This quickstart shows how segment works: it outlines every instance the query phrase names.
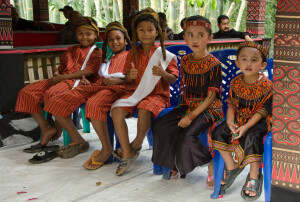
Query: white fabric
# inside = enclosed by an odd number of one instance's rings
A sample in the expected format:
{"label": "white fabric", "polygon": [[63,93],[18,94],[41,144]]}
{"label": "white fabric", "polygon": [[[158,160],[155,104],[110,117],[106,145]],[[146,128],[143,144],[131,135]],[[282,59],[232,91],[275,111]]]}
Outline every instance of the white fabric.
{"label": "white fabric", "polygon": [[167,60],[163,61],[163,57],[161,47],[160,47],[156,49],[156,50],[149,61],[145,71],[139,84],[137,88],[131,96],[125,99],[120,99],[118,100],[112,105],[111,110],[116,107],[121,106],[136,106],[140,101],[151,93],[155,87],[155,86],[161,78],[161,76],[156,76],[152,74],[152,67],[158,65],[159,60],[161,63],[161,65],[164,70],[166,69],[173,58],[174,58],[177,63],[177,56],[167,51],[166,52],[166,59]]}
{"label": "white fabric", "polygon": [[109,68],[111,61],[110,59],[108,62],[104,63],[102,63],[100,68],[98,72],[99,76],[103,76],[105,78],[113,77],[114,78],[125,78],[125,75],[124,75],[120,72],[115,73],[111,74],[108,73]]}
{"label": "white fabric", "polygon": [[[93,45],[89,51],[87,56],[80,70],[86,69],[85,68],[87,63],[89,59],[91,54],[96,47],[96,45]],[[80,81],[80,79],[77,79],[74,84],[73,88],[71,89],[73,89],[78,86],[78,85]]]}

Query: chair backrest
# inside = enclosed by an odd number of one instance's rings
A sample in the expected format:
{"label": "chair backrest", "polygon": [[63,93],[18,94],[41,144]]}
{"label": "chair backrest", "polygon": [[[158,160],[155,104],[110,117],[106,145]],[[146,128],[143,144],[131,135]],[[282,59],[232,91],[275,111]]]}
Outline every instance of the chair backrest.
{"label": "chair backrest", "polygon": [[268,73],[268,77],[273,83],[273,58],[269,58],[267,61],[267,65],[266,69]]}
{"label": "chair backrest", "polygon": [[[167,46],[166,49],[167,50],[177,56],[177,65],[180,73],[180,61],[183,56],[192,52],[192,50],[186,45],[173,45],[171,46]],[[178,105],[180,100],[180,74],[179,77],[176,82],[171,85],[170,88],[170,97],[171,107],[174,107]]]}
{"label": "chair backrest", "polygon": [[240,69],[236,67],[235,62],[237,51],[236,49],[222,49],[224,50],[220,50],[212,51],[211,54],[215,56],[222,64],[222,90],[222,103],[224,115],[224,117],[226,117],[226,113],[227,111],[228,105],[226,101],[229,95],[229,91],[230,85],[231,80],[241,73]]}

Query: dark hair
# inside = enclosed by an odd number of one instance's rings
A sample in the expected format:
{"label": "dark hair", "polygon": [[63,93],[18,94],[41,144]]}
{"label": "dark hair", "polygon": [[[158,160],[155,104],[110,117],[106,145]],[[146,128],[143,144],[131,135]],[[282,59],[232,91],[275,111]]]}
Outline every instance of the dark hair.
{"label": "dark hair", "polygon": [[186,17],[182,19],[180,23],[180,26],[183,27],[187,19]]}
{"label": "dark hair", "polygon": [[[262,62],[267,62],[267,58],[266,57],[261,51],[254,47],[250,47],[250,48],[254,48],[258,50],[260,53],[262,60]],[[237,51],[237,60],[239,56],[242,49],[246,47],[248,46],[245,46],[245,47],[239,48]]]}
{"label": "dark hair", "polygon": [[[199,20],[204,21],[210,24],[211,26],[211,23],[208,19],[204,17],[199,15],[194,15],[196,16],[191,16],[186,19],[186,23],[190,21],[192,21]],[[211,29],[207,28],[205,28],[207,31],[209,35],[209,37],[212,33]]]}
{"label": "dark hair", "polygon": [[[79,17],[76,24],[75,29],[75,30],[79,27],[83,25],[90,25],[92,26],[91,20],[97,27],[97,23],[93,18],[89,17],[81,16],[83,17]],[[100,37],[96,31],[95,30],[97,37],[95,41],[96,42],[102,41],[101,37]]]}
{"label": "dark hair", "polygon": [[166,14],[162,12],[159,12],[157,13],[160,19],[167,21]]}
{"label": "dark hair", "polygon": [[217,19],[218,24],[219,24],[223,21],[221,20],[228,19],[229,21],[229,17],[225,15],[220,15]]}
{"label": "dark hair", "polygon": [[[137,12],[135,16],[138,16],[132,24],[132,31],[133,31],[132,35],[133,47],[134,51],[134,55],[136,56],[137,50],[137,43],[138,39],[137,35],[137,31],[136,31],[138,24],[144,21],[153,23],[158,33],[158,38],[160,41],[160,45],[162,50],[164,61],[166,58],[166,53],[163,36],[162,34],[162,30],[159,24],[159,23],[151,14],[145,13],[144,12],[150,9],[154,12],[151,8],[145,8],[147,9]],[[133,20],[135,18],[134,16]]]}

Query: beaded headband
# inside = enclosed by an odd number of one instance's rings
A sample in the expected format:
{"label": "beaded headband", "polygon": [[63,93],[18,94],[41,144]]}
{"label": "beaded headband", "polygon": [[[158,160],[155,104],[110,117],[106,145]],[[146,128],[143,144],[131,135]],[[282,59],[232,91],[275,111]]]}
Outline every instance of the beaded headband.
{"label": "beaded headband", "polygon": [[208,29],[211,29],[211,24],[208,22],[201,20],[191,20],[193,21],[189,21],[184,24],[184,29],[185,29],[190,26],[201,26]]}
{"label": "beaded headband", "polygon": [[267,50],[261,45],[252,41],[246,41],[248,42],[244,42],[240,43],[239,48],[238,46],[238,50],[239,50],[244,47],[252,47],[258,49],[266,58],[267,56]]}

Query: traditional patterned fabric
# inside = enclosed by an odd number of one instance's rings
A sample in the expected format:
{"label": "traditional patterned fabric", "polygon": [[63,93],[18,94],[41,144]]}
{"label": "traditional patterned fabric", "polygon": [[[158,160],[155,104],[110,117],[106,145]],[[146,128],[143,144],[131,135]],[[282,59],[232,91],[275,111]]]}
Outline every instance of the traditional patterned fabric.
{"label": "traditional patterned fabric", "polygon": [[2,0],[0,4],[0,49],[11,49],[13,48],[12,29],[12,22],[10,5],[10,1],[8,0]]}
{"label": "traditional patterned fabric", "polygon": [[[124,85],[112,85],[108,86],[104,85],[103,81],[103,77],[98,76],[98,78],[96,82],[90,85],[85,86],[81,85],[78,86],[74,89],[52,97],[45,105],[45,110],[54,115],[63,117],[67,117],[73,112],[82,104],[86,102],[86,117],[103,121],[107,121],[107,113],[110,109],[111,105],[124,94],[125,89]],[[110,65],[108,71],[109,74],[111,74],[123,71],[124,65],[129,51],[125,51],[125,52],[112,56]]]}
{"label": "traditional patterned fabric", "polygon": [[189,21],[184,24],[184,29],[185,29],[190,26],[201,26],[208,29],[211,29],[211,24],[205,21],[201,20],[196,20],[192,21]]}
{"label": "traditional patterned fabric", "polygon": [[299,96],[300,82],[299,78],[300,72],[300,35],[299,31],[300,23],[300,0],[288,1],[278,0],[276,16],[276,21],[274,41],[274,73],[273,78],[274,82],[274,86],[273,115],[273,145],[272,156],[273,160],[272,177],[272,186],[295,192],[300,193],[300,122],[300,111]]}
{"label": "traditional patterned fabric", "polygon": [[[145,109],[152,112],[153,117],[157,117],[160,112],[161,112],[163,108],[170,106],[170,84],[162,78],[156,85],[153,91],[145,98],[135,107],[121,107],[124,109],[131,115],[136,107]],[[157,45],[150,48],[147,56],[139,45],[138,50],[138,54],[136,58],[135,65],[137,69],[138,73],[137,78],[133,82],[129,84],[125,84],[126,90],[126,94],[121,98],[127,98],[132,95],[135,90],[139,84],[149,61],[151,57],[155,51],[159,46]],[[124,68],[123,73],[125,76],[131,68],[131,63],[134,62],[133,55],[133,50],[130,50]],[[176,62],[173,58],[166,70],[167,72],[172,74],[178,77],[179,73]]]}
{"label": "traditional patterned fabric", "polygon": [[247,14],[246,31],[252,35],[252,36],[256,35],[255,36],[263,37],[264,36],[265,28],[265,20],[266,4],[266,0],[248,0],[247,3]]}
{"label": "traditional patterned fabric", "polygon": [[[62,92],[71,90],[75,82],[75,79],[65,80],[53,86],[51,86],[49,78],[48,80],[39,81],[28,85],[19,91],[15,111],[29,113],[42,113],[42,109],[40,104],[44,102],[46,104],[50,97]],[[90,48],[81,48],[79,44],[68,48],[63,54],[60,59],[60,65],[58,68],[60,74],[68,74],[73,73],[80,70],[81,67]],[[96,75],[101,62],[101,56],[102,54],[100,49],[95,49],[91,55],[89,60],[87,63],[86,69]]]}
{"label": "traditional patterned fabric", "polygon": [[[207,150],[198,137],[200,133],[210,128],[213,128],[216,122],[220,121],[223,117],[220,98],[220,95],[222,83],[222,70],[220,62],[215,57],[210,54],[202,58],[198,59],[193,58],[192,53],[181,57],[181,76],[182,86],[181,90],[182,94],[181,101],[178,107],[166,115],[159,118],[152,124],[152,127],[154,142],[152,161],[156,164],[175,170],[178,168],[180,174],[185,174],[190,172],[196,167],[207,163],[211,160],[212,156],[211,146]],[[208,108],[204,110],[201,114],[194,118],[191,124],[185,128],[178,127],[179,121],[185,116],[199,106],[207,96],[209,91],[213,91],[217,92],[216,98]],[[211,145],[211,133],[208,134],[209,145]]]}
{"label": "traditional patterned fabric", "polygon": [[246,83],[243,78],[243,74],[242,74],[231,80],[229,96],[227,101],[229,105],[231,105],[234,111],[235,122],[239,127],[245,125],[255,113],[259,113],[262,117],[262,119],[246,132],[242,137],[237,140],[233,140],[232,134],[226,122],[224,122],[215,128],[213,132],[213,145],[214,149],[226,151],[230,151],[235,153],[240,167],[243,167],[252,162],[261,161],[263,152],[263,137],[271,130],[272,112],[272,104],[273,86],[271,81],[262,74],[260,76],[256,83],[252,84]]}

